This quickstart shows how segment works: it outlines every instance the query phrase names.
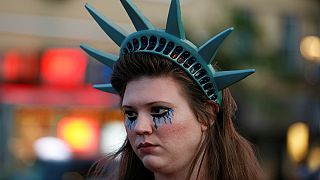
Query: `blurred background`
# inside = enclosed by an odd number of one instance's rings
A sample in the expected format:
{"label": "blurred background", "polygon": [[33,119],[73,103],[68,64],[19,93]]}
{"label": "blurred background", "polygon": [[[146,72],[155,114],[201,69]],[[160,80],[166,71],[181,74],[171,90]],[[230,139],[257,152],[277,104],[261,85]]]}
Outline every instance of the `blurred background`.
{"label": "blurred background", "polygon": [[[111,70],[90,58],[79,47],[79,43],[85,43],[104,51],[117,54],[119,49],[103,32],[84,9],[86,1],[128,31],[133,33],[134,29],[119,0],[1,0],[0,12],[0,179],[87,179],[86,174],[92,163],[107,153],[117,149],[126,135],[122,123],[122,115],[118,108],[119,101],[118,97],[92,89],[91,84],[108,82]],[[199,46],[212,36],[229,27],[234,26],[235,30],[226,40],[217,55],[218,65],[223,69],[238,69],[255,68],[258,72],[230,88],[240,108],[235,122],[241,134],[253,143],[259,159],[268,179],[320,179],[320,0],[226,0],[181,0],[184,26],[187,33],[187,38]],[[142,12],[159,28],[164,28],[170,0],[133,0]]]}

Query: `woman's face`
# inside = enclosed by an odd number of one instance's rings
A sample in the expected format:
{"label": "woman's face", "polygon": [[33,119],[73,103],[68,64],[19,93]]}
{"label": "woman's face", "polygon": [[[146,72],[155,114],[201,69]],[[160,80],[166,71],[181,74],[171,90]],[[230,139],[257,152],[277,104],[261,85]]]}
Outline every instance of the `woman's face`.
{"label": "woman's face", "polygon": [[174,172],[188,169],[189,165],[197,150],[202,140],[202,132],[206,129],[197,120],[187,101],[185,94],[179,84],[173,79],[169,77],[143,77],[137,80],[131,81],[127,84],[123,99],[122,106],[125,116],[125,121],[126,129],[130,143],[134,151],[146,167],[150,170],[156,173],[174,173]]}

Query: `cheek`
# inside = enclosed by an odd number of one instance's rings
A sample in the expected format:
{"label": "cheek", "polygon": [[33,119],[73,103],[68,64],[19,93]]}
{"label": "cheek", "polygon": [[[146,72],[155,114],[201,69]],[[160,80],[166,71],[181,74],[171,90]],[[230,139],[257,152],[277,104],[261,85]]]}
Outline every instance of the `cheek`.
{"label": "cheek", "polygon": [[170,146],[175,147],[181,151],[186,152],[191,152],[195,150],[199,145],[201,141],[202,137],[202,132],[201,125],[197,120],[193,113],[192,113],[191,109],[189,109],[185,111],[180,111],[175,114],[172,121],[172,124],[169,124],[165,125],[161,128],[159,128],[159,136]]}
{"label": "cheek", "polygon": [[134,145],[135,140],[135,136],[136,137],[134,132],[130,129],[127,127],[126,128],[127,136],[131,145]]}
{"label": "cheek", "polygon": [[172,136],[174,136],[181,137],[179,136],[186,137],[184,136],[188,137],[193,136],[197,134],[201,134],[201,125],[197,120],[193,113],[192,113],[191,109],[187,109],[186,111],[181,111],[174,116],[172,122],[172,126],[167,126],[170,127],[166,129],[167,132],[165,133],[172,134]]}
{"label": "cheek", "polygon": [[165,125],[158,129],[157,133],[159,137],[160,138],[169,144],[173,145],[184,144],[188,145],[189,144],[198,144],[199,141],[202,133],[200,124],[196,123],[178,122],[173,122],[173,124],[171,124]]}
{"label": "cheek", "polygon": [[158,132],[163,136],[169,137],[173,137],[180,134],[184,132],[184,128],[185,128],[184,124],[180,122],[175,122],[172,124],[166,124],[164,125],[160,128],[159,128]]}
{"label": "cheek", "polygon": [[201,132],[200,128],[196,127],[190,127],[191,124],[186,124],[182,122],[180,123],[175,123],[173,122],[172,126],[168,125],[159,128],[158,133],[158,137],[164,149],[164,153],[161,156],[165,162],[173,166],[177,167],[184,166],[190,162],[194,156],[201,142]]}

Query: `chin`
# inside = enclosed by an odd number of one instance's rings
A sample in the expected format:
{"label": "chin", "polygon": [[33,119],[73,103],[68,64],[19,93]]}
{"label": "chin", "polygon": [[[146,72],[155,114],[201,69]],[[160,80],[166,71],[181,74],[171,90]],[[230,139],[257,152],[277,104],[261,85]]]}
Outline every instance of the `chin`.
{"label": "chin", "polygon": [[141,159],[142,162],[146,168],[153,172],[157,172],[163,168],[164,166],[165,168],[165,163],[163,163],[161,159],[157,157],[150,155],[146,156],[145,156],[142,158]]}

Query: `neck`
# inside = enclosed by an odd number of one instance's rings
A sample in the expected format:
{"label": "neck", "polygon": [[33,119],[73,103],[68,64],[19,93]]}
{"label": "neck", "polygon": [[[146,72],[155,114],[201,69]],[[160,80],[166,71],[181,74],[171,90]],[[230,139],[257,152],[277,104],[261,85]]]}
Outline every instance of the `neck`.
{"label": "neck", "polygon": [[[207,168],[206,155],[204,152],[202,152],[196,163],[196,164],[192,170],[191,170],[192,172],[190,178],[188,178],[188,179],[193,180],[202,180],[206,179],[206,175],[208,167]],[[187,179],[188,176],[190,167],[191,165],[184,167],[177,171],[170,173],[165,174],[161,173],[156,173],[154,174],[155,178],[155,180],[170,180],[183,179]],[[203,161],[201,164],[202,159],[203,157]]]}

